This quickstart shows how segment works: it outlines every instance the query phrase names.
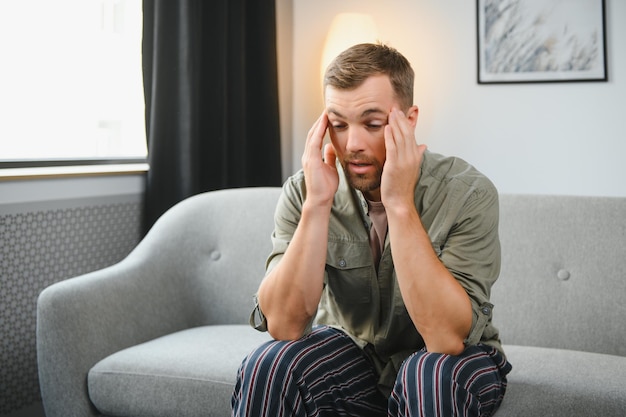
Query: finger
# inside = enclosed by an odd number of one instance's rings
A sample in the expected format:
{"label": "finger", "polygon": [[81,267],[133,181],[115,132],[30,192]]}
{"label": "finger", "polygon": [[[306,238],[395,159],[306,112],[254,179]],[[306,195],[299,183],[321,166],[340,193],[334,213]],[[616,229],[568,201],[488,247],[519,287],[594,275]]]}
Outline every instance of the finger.
{"label": "finger", "polygon": [[392,126],[389,124],[387,124],[384,129],[384,135],[386,151],[386,160],[388,161],[394,159],[397,152],[397,148],[395,138],[393,132]]}
{"label": "finger", "polygon": [[314,160],[321,159],[321,148],[327,124],[327,117],[325,111],[324,111],[312,126],[308,133],[302,158],[303,163],[308,160]]}
{"label": "finger", "polygon": [[398,118],[396,109],[392,108],[388,118],[388,126],[390,130],[391,139],[392,139],[396,147],[401,146],[402,136],[402,132],[400,127],[398,123]]}
{"label": "finger", "polygon": [[329,143],[324,146],[324,162],[328,165],[332,167],[335,167],[336,157],[336,152],[334,146]]}
{"label": "finger", "polygon": [[310,129],[308,134],[307,141],[313,148],[321,150],[324,136],[327,128],[328,120],[325,110],[316,121]]}
{"label": "finger", "polygon": [[394,133],[396,140],[398,151],[402,156],[416,159],[420,159],[425,149],[419,149],[415,136],[415,130],[414,126],[404,112],[399,110],[394,114],[392,127],[395,128]]}
{"label": "finger", "polygon": [[321,122],[322,118],[323,115],[320,115],[313,124],[309,130],[307,136],[307,140],[312,137],[320,122]]}
{"label": "finger", "polygon": [[404,112],[398,109],[393,109],[390,116],[390,123],[396,144],[400,152],[409,152],[414,145],[414,138],[411,130],[412,128]]}

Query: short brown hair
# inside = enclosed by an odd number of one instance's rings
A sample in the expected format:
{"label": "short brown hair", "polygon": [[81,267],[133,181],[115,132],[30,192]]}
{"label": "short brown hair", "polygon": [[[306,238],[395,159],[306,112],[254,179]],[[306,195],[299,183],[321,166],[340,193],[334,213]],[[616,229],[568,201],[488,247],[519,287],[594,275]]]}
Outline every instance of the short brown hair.
{"label": "short brown hair", "polygon": [[329,86],[342,90],[349,90],[357,88],[368,78],[375,75],[383,74],[388,76],[397,99],[403,108],[407,109],[413,105],[414,72],[408,60],[394,48],[383,44],[364,43],[353,46],[342,52],[330,63],[325,72],[323,84],[324,89]]}

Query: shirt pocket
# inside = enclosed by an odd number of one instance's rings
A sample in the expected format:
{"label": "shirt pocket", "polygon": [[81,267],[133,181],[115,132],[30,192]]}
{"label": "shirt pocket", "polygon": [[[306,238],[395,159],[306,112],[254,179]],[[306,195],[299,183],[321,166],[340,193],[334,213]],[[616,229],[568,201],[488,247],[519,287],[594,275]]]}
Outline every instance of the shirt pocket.
{"label": "shirt pocket", "polygon": [[371,254],[371,250],[368,243],[356,242],[329,242],[326,264],[326,289],[331,297],[342,303],[370,303],[372,299],[373,259]]}

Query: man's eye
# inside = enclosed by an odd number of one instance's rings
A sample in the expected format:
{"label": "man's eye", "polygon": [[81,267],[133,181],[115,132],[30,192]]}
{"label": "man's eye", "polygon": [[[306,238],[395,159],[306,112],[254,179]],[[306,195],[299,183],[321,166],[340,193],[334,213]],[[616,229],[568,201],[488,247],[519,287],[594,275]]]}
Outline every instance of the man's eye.
{"label": "man's eye", "polygon": [[373,130],[381,129],[384,126],[380,124],[366,124],[367,128]]}
{"label": "man's eye", "polygon": [[344,124],[333,124],[332,126],[334,130],[342,130],[346,128],[346,125]]}

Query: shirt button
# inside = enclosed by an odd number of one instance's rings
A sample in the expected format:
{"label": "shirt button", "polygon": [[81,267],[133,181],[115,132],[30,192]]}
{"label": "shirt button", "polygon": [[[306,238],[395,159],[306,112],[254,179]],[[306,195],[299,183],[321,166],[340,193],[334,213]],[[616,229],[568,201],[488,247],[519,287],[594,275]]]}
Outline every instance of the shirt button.
{"label": "shirt button", "polygon": [[489,315],[491,311],[492,310],[488,307],[483,307],[481,310],[484,315]]}
{"label": "shirt button", "polygon": [[345,260],[343,258],[339,260],[339,266],[343,268],[346,267],[347,264]]}

